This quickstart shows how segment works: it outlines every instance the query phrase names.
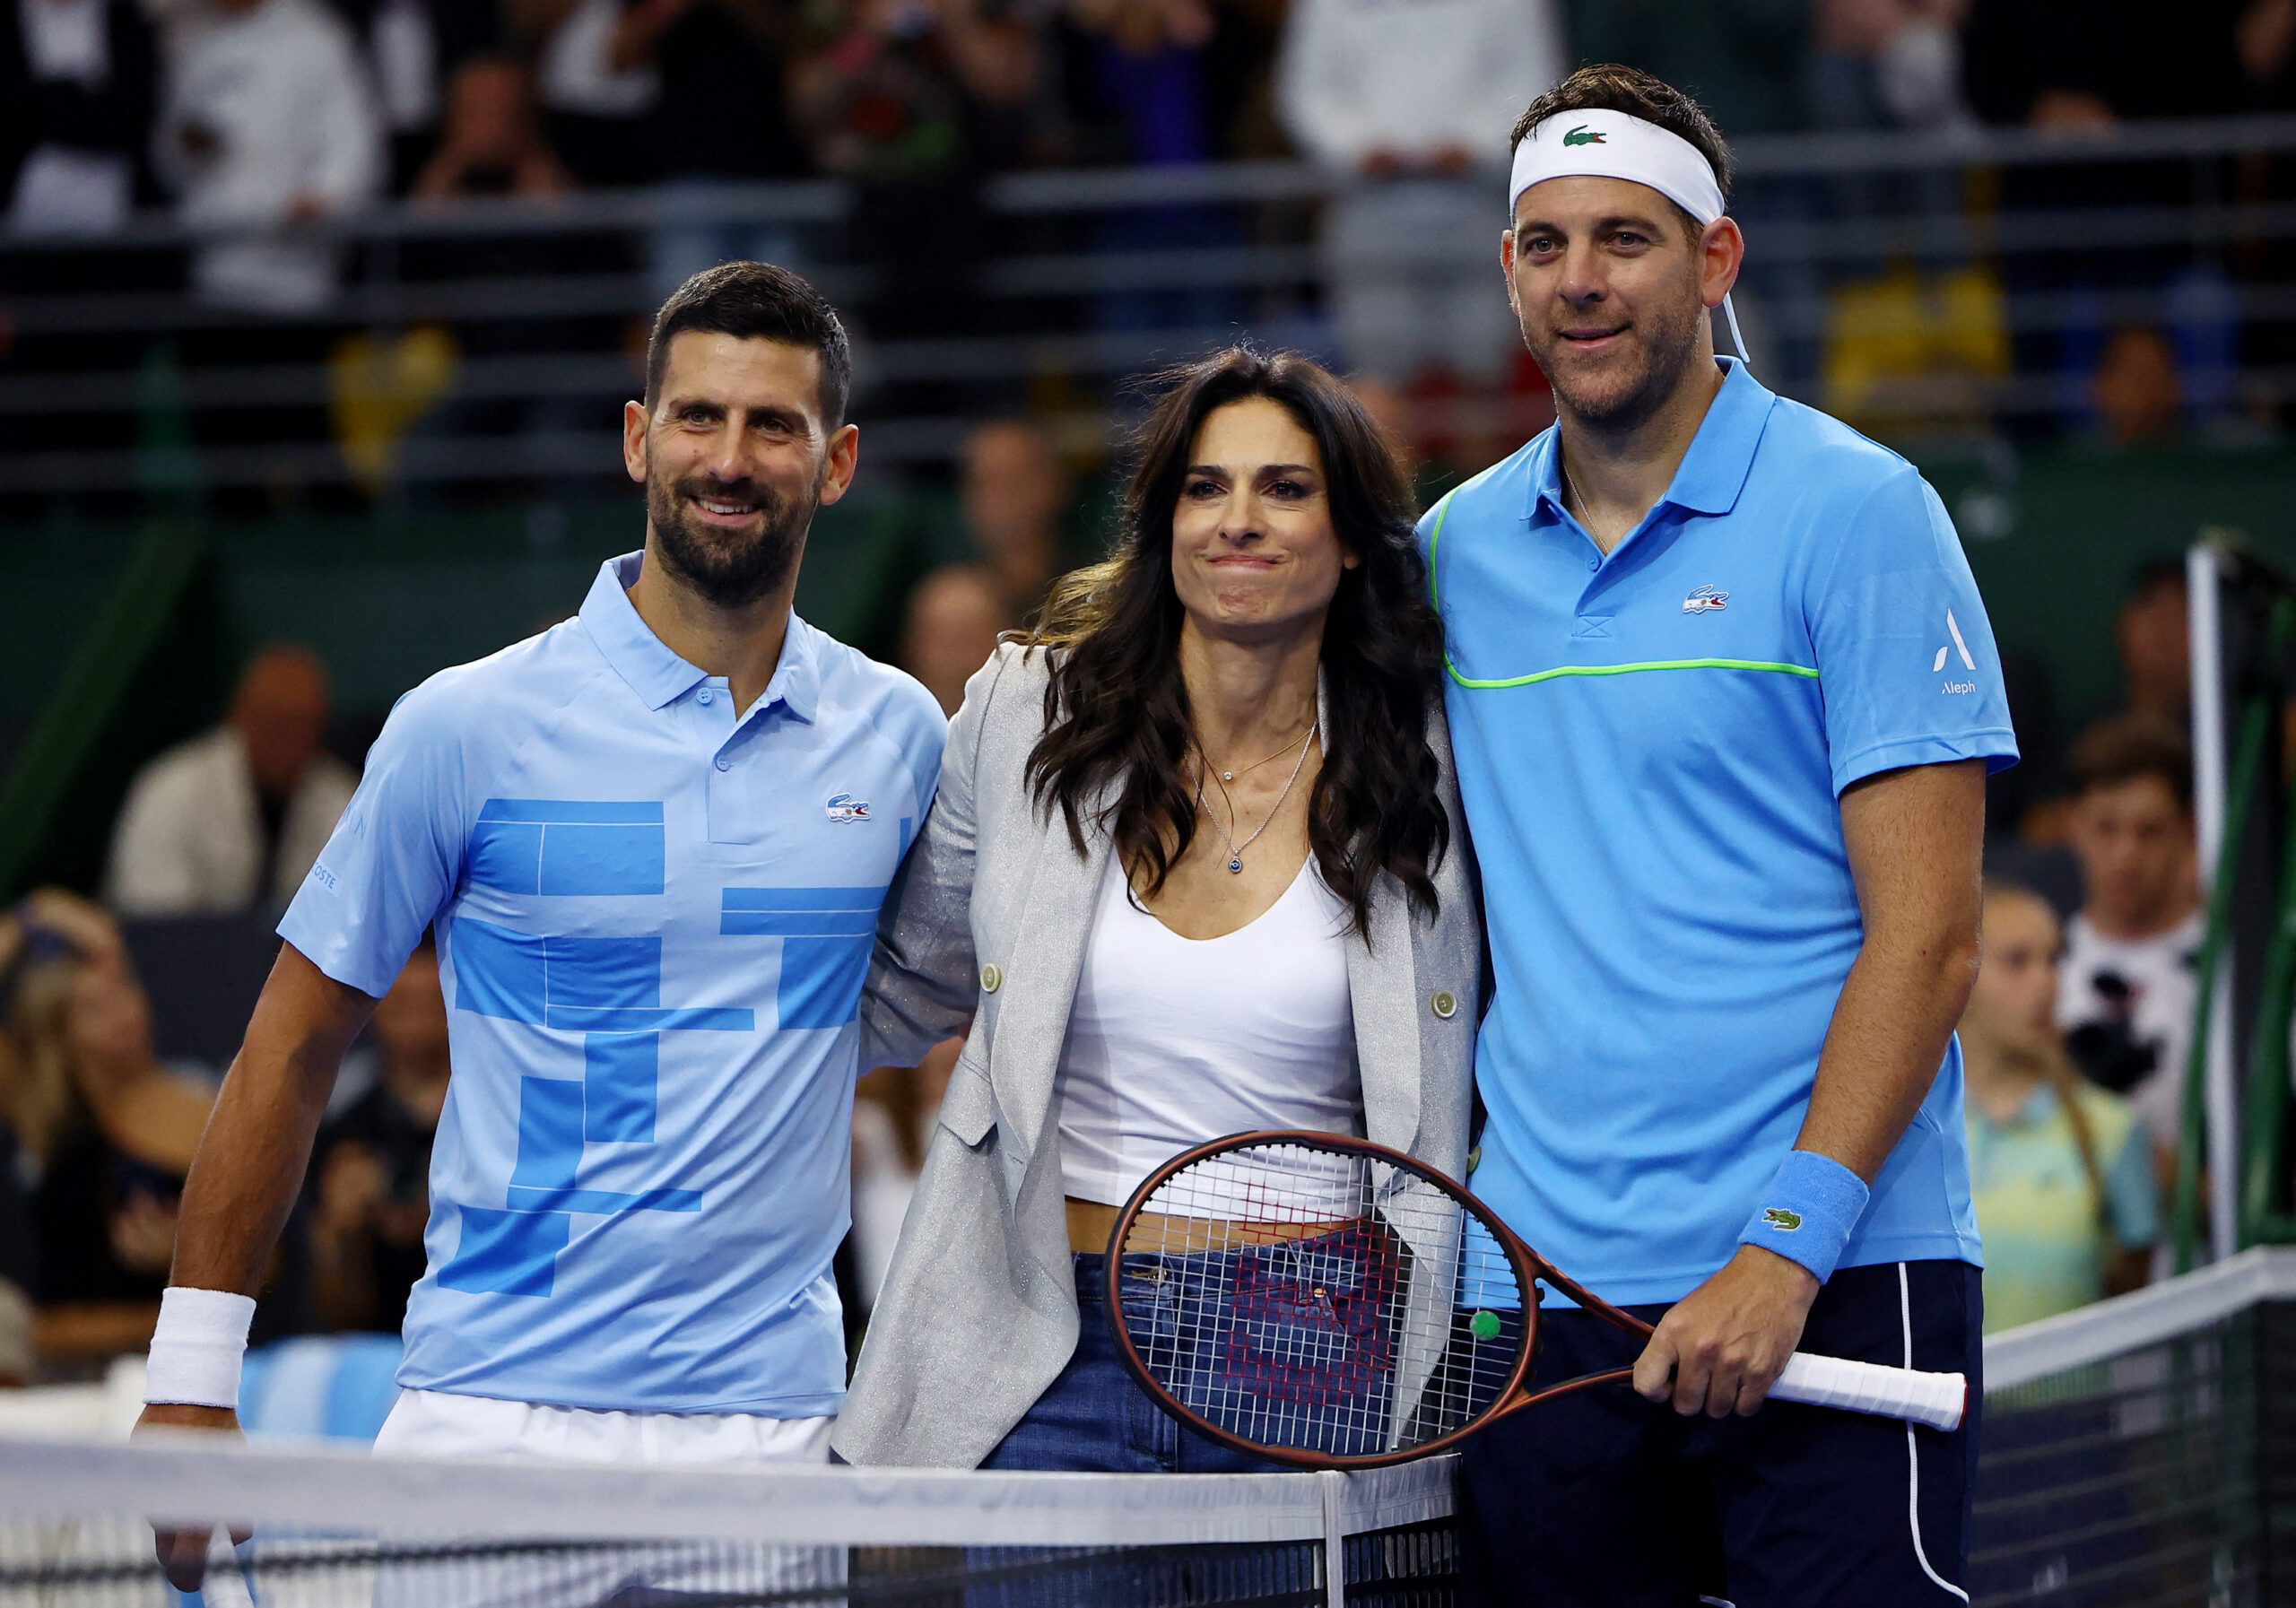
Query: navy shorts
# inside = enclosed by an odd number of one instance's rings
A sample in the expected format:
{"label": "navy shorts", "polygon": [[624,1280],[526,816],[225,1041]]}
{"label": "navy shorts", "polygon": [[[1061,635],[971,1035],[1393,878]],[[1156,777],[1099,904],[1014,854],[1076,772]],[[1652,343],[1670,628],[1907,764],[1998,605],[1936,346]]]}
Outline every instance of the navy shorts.
{"label": "navy shorts", "polygon": [[[1839,1269],[1813,1303],[1799,1350],[1901,1367],[1966,1373],[1972,1385],[1969,1419],[1952,1434],[1862,1414],[1771,1401],[1752,1418],[1684,1418],[1620,1385],[1596,1387],[1513,1414],[1465,1443],[1460,1507],[1468,1604],[1494,1608],[1683,1608],[1714,1603],[1742,1608],[1890,1608],[1964,1604],[1982,1365],[1980,1273],[1960,1260],[1929,1260]],[[1534,1379],[1543,1383],[1632,1364],[1642,1342],[1575,1308],[1545,1312]],[[1629,1308],[1654,1323],[1666,1308],[1657,1304]]]}

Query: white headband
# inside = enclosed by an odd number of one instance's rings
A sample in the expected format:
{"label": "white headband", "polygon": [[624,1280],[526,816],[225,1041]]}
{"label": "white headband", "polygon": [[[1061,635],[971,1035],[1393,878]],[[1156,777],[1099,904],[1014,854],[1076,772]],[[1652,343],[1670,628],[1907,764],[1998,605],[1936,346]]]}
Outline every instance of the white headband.
{"label": "white headband", "polygon": [[1559,177],[1586,176],[1618,178],[1647,185],[1675,203],[1704,226],[1724,215],[1725,204],[1718,179],[1707,159],[1690,143],[1657,125],[1619,111],[1592,109],[1558,114],[1538,124],[1519,142],[1515,152],[1509,196],[1510,222],[1517,200],[1534,185]]}

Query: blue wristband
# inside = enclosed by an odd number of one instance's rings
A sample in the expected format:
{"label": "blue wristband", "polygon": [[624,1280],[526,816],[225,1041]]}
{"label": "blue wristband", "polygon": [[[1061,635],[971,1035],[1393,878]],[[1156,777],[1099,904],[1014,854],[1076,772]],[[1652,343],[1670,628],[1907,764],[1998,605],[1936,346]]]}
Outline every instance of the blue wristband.
{"label": "blue wristband", "polygon": [[1758,1246],[1805,1266],[1822,1283],[1830,1276],[1867,1201],[1870,1189],[1853,1171],[1827,1155],[1796,1149],[1788,1152],[1740,1237],[1739,1243]]}

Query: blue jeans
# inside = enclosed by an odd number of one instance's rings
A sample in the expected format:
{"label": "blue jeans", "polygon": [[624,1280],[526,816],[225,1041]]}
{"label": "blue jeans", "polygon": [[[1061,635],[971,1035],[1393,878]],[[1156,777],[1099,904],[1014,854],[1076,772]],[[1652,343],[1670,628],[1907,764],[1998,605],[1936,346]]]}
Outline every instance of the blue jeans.
{"label": "blue jeans", "polygon": [[[1076,1348],[1061,1372],[981,1465],[989,1469],[1140,1473],[1281,1473],[1297,1470],[1228,1448],[1187,1428],[1155,1404],[1125,1367],[1111,1329],[1105,1300],[1105,1256],[1080,1252],[1073,1256],[1081,1320]],[[1143,1282],[1139,1300],[1152,1303],[1163,1293],[1163,1284]]]}

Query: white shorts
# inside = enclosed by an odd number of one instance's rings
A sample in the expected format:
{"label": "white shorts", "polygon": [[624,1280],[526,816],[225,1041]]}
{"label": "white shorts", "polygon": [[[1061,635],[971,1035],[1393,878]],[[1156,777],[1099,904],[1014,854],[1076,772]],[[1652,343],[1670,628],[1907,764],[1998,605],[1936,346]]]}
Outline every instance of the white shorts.
{"label": "white shorts", "polygon": [[833,1417],[777,1419],[752,1414],[659,1413],[593,1410],[407,1388],[401,1392],[374,1445],[382,1455],[464,1456],[533,1456],[566,1461],[618,1464],[825,1464]]}
{"label": "white shorts", "polygon": [[[663,1542],[586,1549],[547,1546],[385,1563],[377,1572],[375,1608],[583,1608],[623,1596],[665,1604],[676,1598],[651,1593],[735,1594],[840,1586],[846,1576],[844,1548],[776,1546],[735,1542]],[[533,1456],[595,1464],[825,1464],[833,1418],[780,1420],[750,1414],[688,1414],[608,1412],[404,1389],[375,1442],[378,1454],[415,1456]]]}

